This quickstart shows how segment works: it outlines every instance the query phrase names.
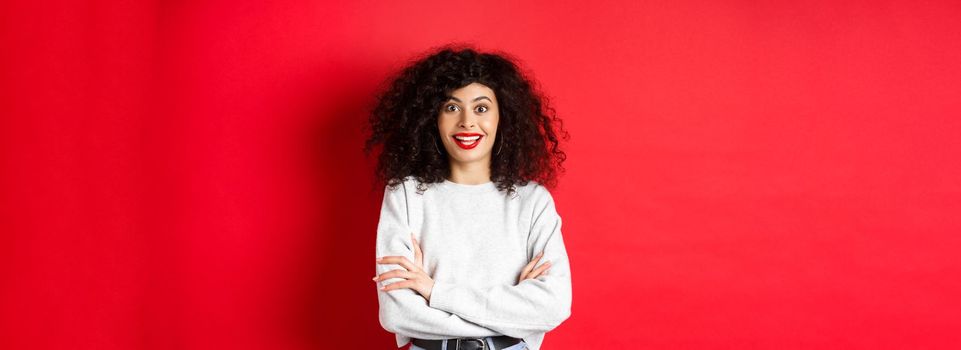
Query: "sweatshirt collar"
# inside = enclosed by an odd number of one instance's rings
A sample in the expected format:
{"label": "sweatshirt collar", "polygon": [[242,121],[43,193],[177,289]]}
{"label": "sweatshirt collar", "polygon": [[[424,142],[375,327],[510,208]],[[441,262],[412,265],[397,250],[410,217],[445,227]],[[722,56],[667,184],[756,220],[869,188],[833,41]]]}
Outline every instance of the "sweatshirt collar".
{"label": "sweatshirt collar", "polygon": [[447,192],[462,193],[481,193],[494,192],[498,190],[495,182],[491,181],[486,183],[469,185],[471,184],[460,184],[446,179],[442,182],[438,183],[438,188]]}

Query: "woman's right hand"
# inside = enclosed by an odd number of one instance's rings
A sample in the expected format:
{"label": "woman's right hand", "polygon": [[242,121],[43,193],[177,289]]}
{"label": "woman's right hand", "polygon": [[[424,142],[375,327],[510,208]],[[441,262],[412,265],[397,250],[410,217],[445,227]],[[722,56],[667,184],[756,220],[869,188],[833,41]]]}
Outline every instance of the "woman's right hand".
{"label": "woman's right hand", "polygon": [[541,252],[529,263],[525,266],[518,280],[518,284],[525,279],[532,279],[538,277],[549,269],[551,264],[549,260],[535,269],[534,267],[543,255],[543,252]]}

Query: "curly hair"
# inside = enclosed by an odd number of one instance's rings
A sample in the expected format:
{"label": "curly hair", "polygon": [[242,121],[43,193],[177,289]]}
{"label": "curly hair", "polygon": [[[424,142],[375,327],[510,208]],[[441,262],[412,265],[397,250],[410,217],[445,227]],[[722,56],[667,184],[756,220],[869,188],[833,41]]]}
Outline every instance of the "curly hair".
{"label": "curly hair", "polygon": [[441,106],[453,91],[475,82],[486,86],[493,90],[498,101],[500,117],[492,150],[499,150],[491,159],[491,180],[497,184],[498,190],[514,197],[516,190],[515,185],[526,185],[532,180],[548,188],[554,188],[558,174],[564,171],[562,164],[567,157],[559,147],[560,138],[567,140],[569,136],[547,99],[539,90],[537,82],[521,71],[512,56],[501,52],[483,53],[472,48],[449,44],[423,54],[387,80],[369,115],[368,126],[370,133],[363,150],[368,157],[376,146],[383,145],[377,164],[375,179],[393,188],[411,176],[418,180],[419,193],[426,189],[425,183],[443,182],[451,172],[447,151],[439,138],[437,122]]}

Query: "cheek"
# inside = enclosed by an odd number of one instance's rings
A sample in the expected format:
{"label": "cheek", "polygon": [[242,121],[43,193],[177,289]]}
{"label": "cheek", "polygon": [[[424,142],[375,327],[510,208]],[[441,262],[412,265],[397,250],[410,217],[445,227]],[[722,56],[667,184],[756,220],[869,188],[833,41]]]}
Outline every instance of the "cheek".
{"label": "cheek", "polygon": [[492,118],[487,122],[486,127],[486,129],[489,130],[489,133],[496,133],[497,129],[498,129],[499,119],[498,117],[494,117],[496,118]]}
{"label": "cheek", "polygon": [[445,122],[444,118],[440,118],[437,123],[438,134],[442,136],[447,133],[450,129],[449,123]]}

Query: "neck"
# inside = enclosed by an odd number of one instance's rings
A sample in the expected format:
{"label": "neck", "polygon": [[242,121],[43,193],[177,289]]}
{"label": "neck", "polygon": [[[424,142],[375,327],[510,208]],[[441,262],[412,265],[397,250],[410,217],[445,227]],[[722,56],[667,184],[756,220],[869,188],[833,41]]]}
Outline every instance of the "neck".
{"label": "neck", "polygon": [[451,174],[449,180],[456,183],[470,185],[487,183],[491,181],[490,166],[489,160],[484,162],[458,163],[451,163]]}

